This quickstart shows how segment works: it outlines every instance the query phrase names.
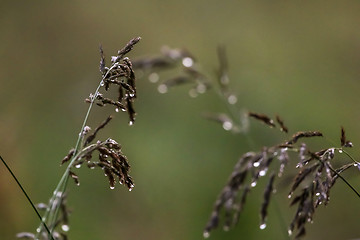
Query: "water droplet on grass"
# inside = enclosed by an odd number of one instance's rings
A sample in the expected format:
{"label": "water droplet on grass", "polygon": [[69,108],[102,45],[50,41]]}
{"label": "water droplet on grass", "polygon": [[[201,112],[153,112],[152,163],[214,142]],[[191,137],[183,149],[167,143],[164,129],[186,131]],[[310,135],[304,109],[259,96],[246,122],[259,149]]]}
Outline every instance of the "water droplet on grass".
{"label": "water droplet on grass", "polygon": [[160,84],[158,87],[158,91],[163,94],[167,92],[168,91],[168,87],[164,84]]}
{"label": "water droplet on grass", "polygon": [[233,125],[230,121],[227,121],[223,122],[222,128],[223,126],[224,130],[228,131],[232,129]]}
{"label": "water droplet on grass", "polygon": [[230,95],[227,100],[228,100],[229,104],[235,104],[237,101],[237,97],[234,95]]}
{"label": "water droplet on grass", "polygon": [[266,223],[264,223],[260,225],[259,228],[262,230],[266,228]]}
{"label": "water droplet on grass", "polygon": [[190,97],[194,98],[198,96],[198,91],[197,93],[196,89],[190,89],[189,92]]}
{"label": "water droplet on grass", "polygon": [[267,169],[263,169],[265,170],[261,170],[259,173],[259,176],[265,176],[267,171]]}
{"label": "water droplet on grass", "polygon": [[63,224],[61,227],[64,232],[68,232],[70,229],[69,225]]}
{"label": "water droplet on grass", "polygon": [[158,74],[154,72],[154,73],[149,74],[148,78],[150,82],[154,83],[158,82],[159,78],[159,75]]}
{"label": "water droplet on grass", "polygon": [[260,166],[260,162],[254,162],[253,165],[255,167],[259,167]]}
{"label": "water droplet on grass", "polygon": [[198,84],[196,87],[196,91],[201,94],[205,93],[206,91],[206,85],[202,84]]}
{"label": "water droplet on grass", "polygon": [[187,67],[191,67],[193,64],[194,63],[192,58],[188,57],[186,57],[182,59],[182,62],[183,66]]}

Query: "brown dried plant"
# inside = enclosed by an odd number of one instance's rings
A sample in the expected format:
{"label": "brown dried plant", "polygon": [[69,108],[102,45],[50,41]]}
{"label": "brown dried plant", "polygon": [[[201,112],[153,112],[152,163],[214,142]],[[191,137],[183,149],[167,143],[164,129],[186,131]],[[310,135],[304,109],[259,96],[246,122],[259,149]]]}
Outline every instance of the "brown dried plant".
{"label": "brown dried plant", "polygon": [[[24,232],[17,234],[18,238],[30,239],[59,240],[64,240],[68,239],[67,232],[69,229],[69,211],[66,205],[66,191],[68,179],[72,178],[77,186],[80,184],[79,178],[75,171],[85,163],[91,169],[98,168],[102,170],[107,178],[111,189],[115,187],[116,181],[126,186],[130,191],[134,188],[134,183],[130,174],[130,166],[126,156],[122,152],[121,145],[113,139],[100,140],[94,141],[97,137],[97,133],[106,126],[111,120],[113,116],[110,116],[91,133],[91,128],[86,125],[91,110],[94,103],[102,107],[106,105],[113,105],[117,113],[120,110],[128,113],[129,119],[129,125],[134,125],[136,113],[134,109],[134,101],[136,98],[136,80],[131,60],[124,56],[131,51],[135,45],[140,41],[140,36],[129,41],[124,48],[118,51],[116,55],[112,57],[110,66],[106,68],[105,59],[102,47],[100,45],[100,72],[102,76],[101,80],[95,92],[85,100],[90,104],[87,112],[75,147],[71,149],[61,162],[61,164],[68,164],[66,169],[48,204],[38,204],[37,209],[45,211],[40,224],[35,233]],[[118,95],[116,99],[112,99],[104,96],[100,91],[104,90],[107,91],[113,87],[117,88]],[[96,153],[98,157],[98,161],[93,157]]]}
{"label": "brown dried plant", "polygon": [[[210,218],[205,227],[203,234],[205,238],[209,237],[211,232],[222,223],[224,230],[228,230],[237,223],[251,189],[255,187],[260,178],[265,178],[269,175],[263,194],[263,202],[260,209],[260,229],[265,229],[271,197],[276,191],[275,181],[284,174],[285,168],[290,161],[296,161],[298,172],[290,188],[288,197],[292,199],[289,206],[297,206],[294,217],[289,225],[288,233],[298,239],[304,236],[306,232],[306,223],[312,222],[315,211],[320,205],[328,205],[330,192],[338,177],[342,179],[359,198],[359,194],[341,174],[352,166],[359,167],[359,163],[346,152],[344,148],[352,147],[352,143],[346,138],[344,128],[341,128],[340,145],[316,151],[311,150],[305,142],[306,138],[323,137],[322,133],[318,131],[302,131],[294,133],[290,139],[285,140],[281,143],[270,147],[264,147],[258,152],[248,152],[242,155],[236,164],[225,186],[216,199]],[[204,113],[204,117],[221,125],[223,129],[237,134],[242,133],[246,134],[249,127],[250,118],[259,121],[271,128],[276,128],[288,134],[289,130],[280,116],[276,115],[275,121],[267,115],[246,110],[236,107],[237,97],[229,88],[228,65],[224,47],[218,47],[219,68],[217,72],[217,81],[211,81],[207,74],[203,73],[196,60],[187,50],[164,47],[159,56],[134,60],[133,67],[142,70],[146,73],[150,81],[155,83],[159,82],[157,90],[161,93],[165,93],[174,87],[186,84],[190,86],[189,96],[195,97],[206,92],[211,89],[216,91],[227,107],[227,111],[219,113]],[[336,157],[338,153],[345,153],[350,159],[352,163],[346,163],[336,169],[333,164],[340,165]],[[161,71],[171,69],[181,73],[176,75],[172,78],[161,81]]]}

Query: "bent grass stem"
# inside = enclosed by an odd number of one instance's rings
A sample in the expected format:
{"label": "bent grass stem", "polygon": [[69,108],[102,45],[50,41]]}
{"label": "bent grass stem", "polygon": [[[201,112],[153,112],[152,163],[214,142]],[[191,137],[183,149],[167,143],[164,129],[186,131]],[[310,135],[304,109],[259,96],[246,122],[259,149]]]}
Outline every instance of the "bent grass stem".
{"label": "bent grass stem", "polygon": [[[101,80],[93,95],[91,96],[89,106],[86,114],[76,143],[74,155],[72,158],[53,193],[53,194],[49,202],[49,205],[42,219],[40,215],[41,223],[36,234],[35,239],[39,239],[40,234],[42,231],[44,225],[49,235],[53,240],[52,233],[55,227],[55,222],[58,214],[59,208],[61,204],[55,204],[57,197],[61,202],[64,192],[66,191],[69,175],[70,170],[75,161],[79,156],[81,152],[81,142],[83,137],[82,133],[85,127],[91,111],[93,105],[95,101],[104,80],[107,75],[117,64],[113,64],[104,75]],[[51,228],[50,231],[45,222],[47,222]],[[25,192],[23,193],[28,197]],[[31,202],[30,198],[27,199]],[[14,175],[13,176],[17,182]],[[18,183],[20,187],[22,186]],[[37,211],[35,207],[36,213]]]}

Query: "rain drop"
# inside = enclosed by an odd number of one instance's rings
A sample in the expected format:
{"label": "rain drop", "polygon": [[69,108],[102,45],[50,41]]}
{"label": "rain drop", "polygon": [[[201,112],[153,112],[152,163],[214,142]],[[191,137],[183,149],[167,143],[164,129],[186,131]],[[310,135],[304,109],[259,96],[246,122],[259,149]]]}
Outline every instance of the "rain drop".
{"label": "rain drop", "polygon": [[158,87],[158,91],[163,94],[167,92],[168,91],[168,87],[164,84],[160,84]]}
{"label": "rain drop", "polygon": [[262,230],[266,228],[266,223],[264,223],[260,225],[260,229]]}
{"label": "rain drop", "polygon": [[186,67],[191,67],[193,64],[194,63],[192,58],[188,57],[186,57],[182,59],[182,64]]}
{"label": "rain drop", "polygon": [[261,170],[259,173],[259,176],[265,176],[267,171],[268,170],[263,169],[265,170]]}
{"label": "rain drop", "polygon": [[223,126],[223,128],[227,131],[231,130],[233,126],[233,124],[229,121],[225,121],[222,126]]}
{"label": "rain drop", "polygon": [[237,97],[234,95],[230,95],[227,100],[228,100],[229,104],[233,104],[232,105],[236,103],[237,101]]}
{"label": "rain drop", "polygon": [[207,92],[206,91],[206,85],[202,84],[198,84],[196,87],[197,92],[202,94],[203,93]]}
{"label": "rain drop", "polygon": [[259,167],[260,166],[260,162],[254,162],[253,165],[255,167]]}
{"label": "rain drop", "polygon": [[70,229],[69,225],[63,224],[61,227],[64,232],[68,232]]}
{"label": "rain drop", "polygon": [[159,78],[159,75],[157,73],[153,72],[154,73],[149,74],[148,78],[150,82],[154,83],[158,82]]}
{"label": "rain drop", "polygon": [[190,97],[194,98],[198,96],[198,92],[194,89],[190,89],[189,92]]}

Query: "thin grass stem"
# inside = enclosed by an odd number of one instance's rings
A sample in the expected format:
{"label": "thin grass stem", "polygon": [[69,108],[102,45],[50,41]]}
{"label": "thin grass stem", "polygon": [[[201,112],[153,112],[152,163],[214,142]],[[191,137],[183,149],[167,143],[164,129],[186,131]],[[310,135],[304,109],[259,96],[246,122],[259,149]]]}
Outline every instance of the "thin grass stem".
{"label": "thin grass stem", "polygon": [[54,239],[47,225],[43,220],[41,215],[40,214],[29,196],[17,178],[11,169],[7,164],[5,160],[3,159],[1,155],[0,154],[0,158],[3,163],[12,176],[13,178],[16,182],[19,187],[22,191],[25,196],[33,209],[40,220],[41,221],[41,225],[44,226],[44,227],[51,238],[53,240],[55,240]]}
{"label": "thin grass stem", "polygon": [[[42,221],[50,223],[51,231],[47,228],[47,231],[51,237],[52,233],[55,227],[55,223],[58,213],[60,204],[57,204],[55,211],[51,214],[53,205],[57,197],[61,200],[63,195],[66,190],[70,170],[73,164],[78,157],[80,152],[82,137],[82,133],[86,125],[88,119],[90,115],[91,110],[94,103],[104,80],[106,75],[116,66],[115,64],[110,67],[106,73],[102,78],[93,95],[90,100],[89,106],[87,111],[76,143],[74,155],[71,160],[67,167],[58,184],[53,193],[53,195],[50,200],[50,205],[47,209]],[[42,229],[43,224],[40,224],[39,229],[41,230],[37,232],[36,239],[38,239]]]}

